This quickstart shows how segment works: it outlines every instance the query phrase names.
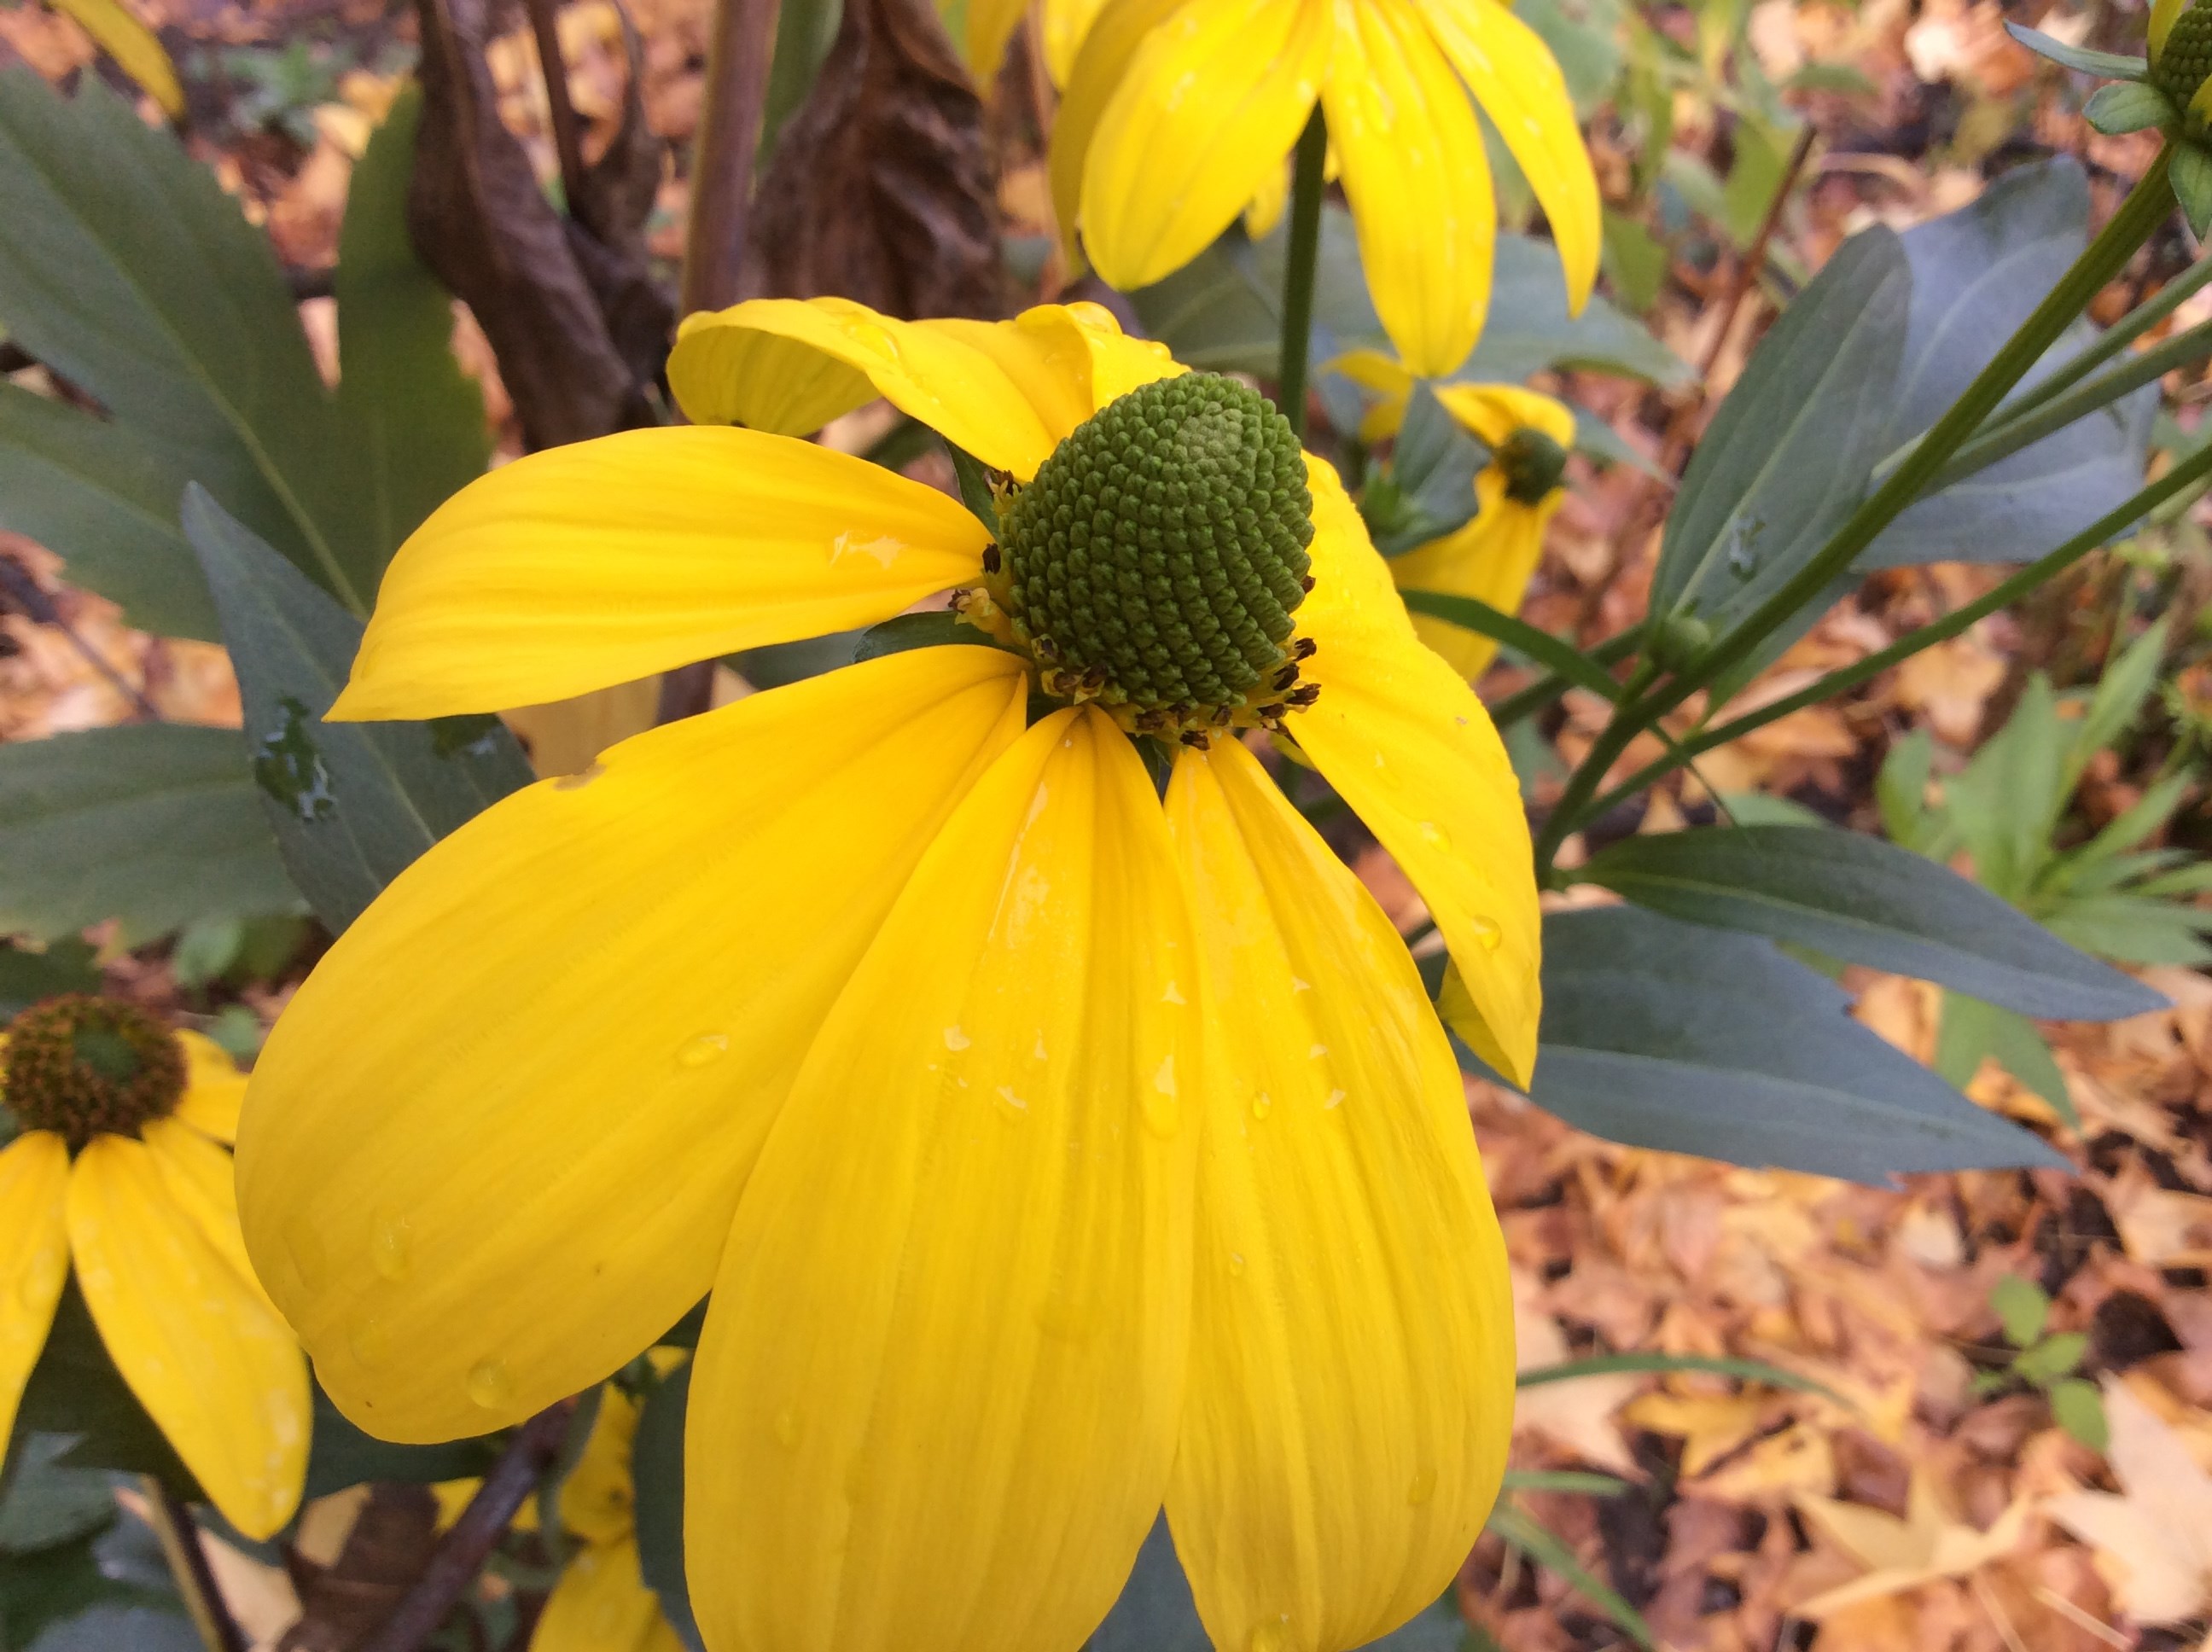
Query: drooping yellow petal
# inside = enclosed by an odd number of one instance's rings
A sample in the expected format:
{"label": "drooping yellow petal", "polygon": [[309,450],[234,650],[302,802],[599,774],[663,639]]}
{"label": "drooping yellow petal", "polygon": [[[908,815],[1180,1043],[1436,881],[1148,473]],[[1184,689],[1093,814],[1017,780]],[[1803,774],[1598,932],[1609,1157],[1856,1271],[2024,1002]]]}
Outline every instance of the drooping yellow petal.
{"label": "drooping yellow petal", "polygon": [[[1478,513],[1456,531],[1389,561],[1390,572],[1399,587],[1477,598],[1509,616],[1516,612],[1540,556],[1545,531],[1565,495],[1556,490],[1536,506],[1524,505],[1506,496],[1507,477],[1492,467],[1476,477]],[[1471,683],[1480,678],[1494,659],[1498,647],[1494,639],[1426,614],[1413,613],[1412,624],[1420,641],[1449,663],[1461,677]]]}
{"label": "drooping yellow petal", "polygon": [[610,1543],[586,1545],[574,1555],[560,1576],[533,1632],[529,1652],[654,1652],[662,1644],[655,1630],[675,1640],[663,1617],[657,1595],[644,1583],[635,1539],[626,1536]]}
{"label": "drooping yellow petal", "polygon": [[1091,406],[1094,412],[1141,386],[1186,374],[1189,369],[1174,359],[1167,346],[1156,341],[1132,337],[1123,333],[1113,314],[1097,303],[1079,301],[1053,309],[1079,336],[1089,356]]}
{"label": "drooping yellow petal", "polygon": [[1066,254],[1079,268],[1079,216],[1087,155],[1103,117],[1117,94],[1132,60],[1154,29],[1174,15],[1189,0],[1104,0],[1081,43],[1053,123],[1048,163],[1055,213]]}
{"label": "drooping yellow petal", "polygon": [[632,1472],[632,1454],[641,1413],[640,1404],[612,1383],[603,1386],[593,1426],[572,1471],[560,1486],[559,1515],[563,1528],[590,1545],[608,1545],[629,1538],[635,1529],[635,1499]]}
{"label": "drooping yellow petal", "polygon": [[244,1286],[276,1314],[258,1278],[246,1250],[237,1210],[234,1169],[230,1153],[173,1117],[149,1121],[142,1130],[142,1139],[153,1154],[173,1202],[194,1224],[204,1239],[234,1268]]}
{"label": "drooping yellow petal", "polygon": [[206,1136],[226,1144],[234,1140],[239,1114],[248,1079],[227,1050],[205,1036],[188,1029],[178,1029],[175,1033],[186,1060],[186,1087],[175,1114]]}
{"label": "drooping yellow petal", "polygon": [[1413,0],[1432,37],[1468,86],[1516,160],[1544,210],[1565,272],[1570,311],[1579,314],[1595,284],[1601,244],[1600,194],[1590,160],[1563,75],[1543,39],[1497,0]]}
{"label": "drooping yellow petal", "polygon": [[73,19],[173,119],[182,115],[185,106],[174,67],[158,36],[123,0],[48,0],[54,9]]}
{"label": "drooping yellow petal", "polygon": [[1041,8],[1043,50],[1048,73],[1055,87],[1066,87],[1072,74],[1079,52],[1105,0],[1043,0]]}
{"label": "drooping yellow petal", "polygon": [[1198,991],[1176,875],[1155,792],[1127,738],[1096,709],[1048,716],[1002,758],[945,828],[822,1030],[744,1196],[714,1288],[691,1391],[686,1467],[686,1543],[694,1604],[710,1645],[801,1652],[1072,1652],[1112,1604],[1160,1503],[1174,1443],[1187,1340]]}
{"label": "drooping yellow petal", "polygon": [[250,1086],[238,1157],[241,1213],[257,1271],[300,1332],[340,1408],[382,1437],[422,1441],[483,1433],[607,1376],[705,1295],[746,1174],[815,1030],[947,812],[1021,728],[1026,683],[1019,660],[994,648],[945,647],[905,652],[755,696],[625,741],[584,775],[543,782],[495,805],[414,862],[324,957],[272,1032]]}
{"label": "drooping yellow petal", "polygon": [[1012,33],[1028,9],[1026,0],[968,0],[962,51],[973,82],[987,100],[995,90]]}
{"label": "drooping yellow petal", "polygon": [[152,1147],[130,1138],[102,1134],[80,1151],[70,1175],[66,1206],[70,1245],[86,1303],[117,1369],[216,1505],[240,1532],[258,1540],[269,1538],[289,1519],[302,1492],[312,1412],[306,1363],[288,1327],[243,1280],[173,1199]]}
{"label": "drooping yellow petal", "polygon": [[1334,0],[1339,33],[1321,95],[1331,138],[1338,149],[1368,283],[1378,317],[1408,368],[1426,377],[1449,374],[1466,359],[1480,332],[1490,300],[1497,217],[1489,167],[1477,120],[1468,94],[1407,0]]}
{"label": "drooping yellow petal", "polygon": [[2148,30],[2148,56],[2152,64],[2156,64],[2162,55],[2166,41],[2175,21],[2185,9],[2186,0],[2154,0],[2149,16]]}
{"label": "drooping yellow petal", "polygon": [[1413,374],[1401,363],[1382,351],[1362,349],[1346,352],[1328,361],[1322,370],[1340,374],[1373,393],[1378,399],[1365,409],[1358,432],[1361,440],[1370,444],[1395,434],[1401,426],[1414,381]]}
{"label": "drooping yellow petal", "polygon": [[1495,1499],[1511,1432],[1514,1363],[1510,1293],[1502,1238],[1487,1196],[1456,1065],[1404,944],[1366,890],[1240,744],[1225,741],[1177,762],[1166,809],[1190,888],[1211,1015],[1190,1381],[1167,1512],[1214,1645],[1332,1652],[1368,1643],[1432,1602],[1467,1557]]}
{"label": "drooping yellow petal", "polygon": [[669,381],[687,416],[701,425],[738,423],[792,435],[818,428],[828,397],[794,398],[769,368],[785,368],[797,349],[842,365],[894,404],[987,464],[1026,478],[1057,442],[1030,399],[995,355],[979,350],[955,325],[897,320],[847,299],[757,300],[685,319],[669,362]]}
{"label": "drooping yellow petal", "polygon": [[1291,718],[1287,731],[1398,861],[1424,897],[1465,980],[1477,1017],[1453,1025],[1474,1051],[1513,1083],[1525,1084],[1533,1068],[1540,1007],[1540,926],[1531,845],[1515,775],[1489,715],[1465,681],[1417,639],[1389,576],[1333,469],[1309,455],[1316,532],[1310,550],[1316,587],[1297,614],[1299,629],[1319,645],[1304,675],[1322,689],[1316,703]]}
{"label": "drooping yellow petal", "polygon": [[1081,182],[1080,222],[1085,247],[1102,279],[1125,292],[1158,282],[1195,257],[1242,213],[1270,173],[1279,169],[1305,124],[1330,60],[1330,0],[1191,0],[1147,37],[1131,58],[1091,140]]}
{"label": "drooping yellow petal", "polygon": [[1464,428],[1489,446],[1497,447],[1520,428],[1534,428],[1564,447],[1571,446],[1577,434],[1573,413],[1567,406],[1550,396],[1516,386],[1504,384],[1461,383],[1437,385],[1432,388],[1441,406]]}
{"label": "drooping yellow petal", "polygon": [[988,535],[973,515],[944,494],[853,456],[753,430],[679,427],[629,432],[538,452],[489,473],[442,506],[404,544],[387,571],[348,687],[329,714],[334,720],[428,717],[538,704],[745,647],[806,637],[889,617],[928,594],[975,576]]}
{"label": "drooping yellow petal", "polygon": [[0,1442],[9,1438],[23,1389],[42,1350],[68,1273],[68,1248],[64,1212],[70,1161],[63,1139],[53,1132],[33,1131],[0,1149]]}

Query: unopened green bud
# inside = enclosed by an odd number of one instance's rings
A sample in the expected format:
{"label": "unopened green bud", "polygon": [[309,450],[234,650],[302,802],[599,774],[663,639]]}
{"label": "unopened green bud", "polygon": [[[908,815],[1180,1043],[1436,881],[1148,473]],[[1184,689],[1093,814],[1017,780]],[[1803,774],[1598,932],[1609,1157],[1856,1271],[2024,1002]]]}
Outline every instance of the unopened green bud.
{"label": "unopened green bud", "polygon": [[1669,671],[1682,669],[1710,646],[1713,637],[1709,623],[1692,613],[1676,612],[1666,616],[1655,629],[1650,649],[1650,658]]}

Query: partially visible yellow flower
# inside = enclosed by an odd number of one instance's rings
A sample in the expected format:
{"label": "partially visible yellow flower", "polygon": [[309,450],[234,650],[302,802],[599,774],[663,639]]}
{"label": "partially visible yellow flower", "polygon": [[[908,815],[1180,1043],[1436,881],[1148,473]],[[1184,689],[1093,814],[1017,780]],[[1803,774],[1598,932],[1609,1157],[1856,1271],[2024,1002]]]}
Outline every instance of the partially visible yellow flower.
{"label": "partially visible yellow flower", "polygon": [[185,103],[174,67],[161,39],[125,0],[47,0],[52,8],[73,20],[173,119],[182,116]]}
{"label": "partially visible yellow flower", "polygon": [[[968,0],[961,52],[977,87],[988,94],[997,80],[1013,29],[1029,9],[1028,0]],[[1105,0],[1040,0],[1035,13],[1046,67],[1054,87],[1065,86],[1083,39]],[[948,15],[953,9],[951,0],[938,0],[940,14]]]}
{"label": "partially visible yellow flower", "polygon": [[[1163,1503],[1216,1641],[1242,1651],[1335,1652],[1373,1640],[1435,1599],[1478,1536],[1503,1474],[1512,1395],[1510,1291],[1456,1065],[1402,938],[1244,743],[1261,726],[1297,745],[1375,831],[1426,899],[1466,989],[1456,1027],[1503,1072],[1525,1080],[1535,1054],[1540,925],[1528,832],[1510,762],[1479,700],[1415,635],[1340,482],[1253,392],[1126,337],[1097,307],[1040,307],[1010,322],[901,322],[842,301],[761,301],[686,320],[670,369],[688,423],[535,453],[472,484],[426,521],[394,558],[336,717],[421,717],[543,701],[750,646],[886,621],[933,593],[957,592],[942,636],[650,732],[491,806],[410,865],[322,957],[257,1063],[240,1145],[247,1242],[345,1413],[385,1437],[433,1441],[502,1426],[618,1369],[712,1289],[690,1393],[685,1476],[690,1597],[710,1647],[795,1652],[1073,1652],[1109,1610]],[[995,472],[989,523],[943,492],[793,435],[882,395]]]}
{"label": "partially visible yellow flower", "polygon": [[24,1132],[0,1151],[0,1440],[5,1440],[73,1264],[79,1286],[115,1367],[224,1517],[249,1537],[266,1539],[283,1526],[297,1505],[304,1482],[311,1419],[307,1371],[300,1347],[252,1273],[240,1230],[229,1152],[246,1080],[222,1048],[197,1033],[171,1030],[131,1005],[71,994],[32,1006],[0,1035],[0,1100]]}
{"label": "partially visible yellow flower", "polygon": [[1497,222],[1492,176],[1475,105],[1480,103],[1542,203],[1564,264],[1571,307],[1579,311],[1595,281],[1600,247],[1599,191],[1564,79],[1547,46],[1499,0],[1107,0],[1084,37],[1052,134],[1051,169],[1056,210],[1072,252],[1078,233],[1098,275],[1125,292],[1156,282],[1194,258],[1275,181],[1318,99],[1340,161],[1371,296],[1384,328],[1409,367],[1429,377],[1455,370],[1476,343],[1489,304]]}
{"label": "partially visible yellow flower", "polygon": [[[1475,598],[1509,615],[1516,612],[1540,557],[1545,531],[1564,497],[1559,467],[1576,435],[1572,411],[1553,398],[1513,386],[1443,383],[1431,387],[1438,401],[1459,425],[1491,450],[1491,461],[1476,477],[1477,514],[1452,532],[1389,560],[1397,587]],[[1361,440],[1374,442],[1395,433],[1402,421],[1413,380],[1404,367],[1374,351],[1356,351],[1335,360],[1333,368],[1378,394],[1359,427]],[[1416,633],[1470,682],[1480,677],[1498,653],[1496,641],[1431,615],[1412,615]]]}

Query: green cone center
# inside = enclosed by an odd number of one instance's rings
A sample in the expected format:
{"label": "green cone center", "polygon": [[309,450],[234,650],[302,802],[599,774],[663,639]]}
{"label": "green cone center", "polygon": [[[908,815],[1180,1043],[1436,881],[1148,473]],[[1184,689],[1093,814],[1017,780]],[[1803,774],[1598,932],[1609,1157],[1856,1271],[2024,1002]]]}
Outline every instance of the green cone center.
{"label": "green cone center", "polygon": [[2152,82],[2180,109],[2185,109],[2212,70],[2212,6],[2197,4],[2185,11],[2174,22],[2151,73]]}
{"label": "green cone center", "polygon": [[1493,457],[1504,473],[1506,496],[1523,505],[1537,505],[1560,485],[1567,459],[1567,450],[1544,432],[1529,426],[1516,428],[1494,452]]}
{"label": "green cone center", "polygon": [[134,1134],[147,1122],[173,1112],[184,1092],[187,1073],[184,1053],[174,1035],[157,1020],[131,1005],[107,999],[71,994],[45,1000],[21,1014],[9,1025],[4,1060],[0,1060],[0,1097],[23,1128],[59,1133],[75,1151],[100,1133]]}
{"label": "green cone center", "polygon": [[1006,607],[1019,632],[1057,680],[1075,683],[1105,702],[1166,710],[1259,706],[1289,668],[1293,613],[1307,591],[1312,505],[1298,441],[1286,421],[1258,393],[1224,376],[1195,373],[1150,384],[1117,399],[1073,431],[1000,509]]}

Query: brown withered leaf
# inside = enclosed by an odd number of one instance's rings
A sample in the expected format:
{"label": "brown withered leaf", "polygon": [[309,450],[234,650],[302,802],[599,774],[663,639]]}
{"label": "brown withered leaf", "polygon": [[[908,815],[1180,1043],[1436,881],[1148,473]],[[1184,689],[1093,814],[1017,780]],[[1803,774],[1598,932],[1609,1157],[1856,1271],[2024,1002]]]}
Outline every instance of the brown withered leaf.
{"label": "brown withered leaf", "polygon": [[751,229],[751,287],[780,296],[843,295],[897,316],[998,316],[1006,307],[996,199],[981,105],[928,0],[848,0],[836,40],[808,98],[781,134],[756,203]]}
{"label": "brown withered leaf", "polygon": [[361,1500],[326,1565],[307,1556],[304,1541],[293,1560],[294,1582],[301,1600],[301,1617],[278,1642],[279,1652],[341,1652],[357,1644],[391,1613],[427,1564],[436,1545],[437,1502],[426,1485],[379,1483]]}
{"label": "brown withered leaf", "polygon": [[580,192],[579,219],[566,219],[544,196],[522,145],[502,125],[483,47],[490,31],[484,0],[418,0],[424,102],[409,206],[410,229],[427,264],[471,308],[493,347],[530,447],[543,448],[654,422],[647,392],[667,344],[665,300],[658,322],[641,321],[644,264],[636,203],[652,193],[636,187],[639,146],[648,143],[634,88],[623,132],[591,175],[595,186]]}

